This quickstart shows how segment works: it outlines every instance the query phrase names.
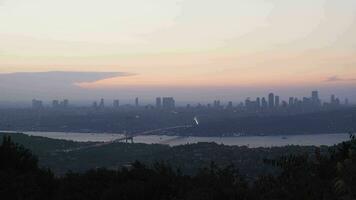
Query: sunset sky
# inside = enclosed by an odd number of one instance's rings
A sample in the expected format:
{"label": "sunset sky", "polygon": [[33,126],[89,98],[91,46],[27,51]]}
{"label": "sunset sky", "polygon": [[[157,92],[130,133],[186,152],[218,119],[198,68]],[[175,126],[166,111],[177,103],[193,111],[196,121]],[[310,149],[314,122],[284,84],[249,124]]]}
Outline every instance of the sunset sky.
{"label": "sunset sky", "polygon": [[298,86],[319,87],[356,86],[356,0],[201,0],[40,0],[0,0],[0,73],[62,71],[91,72],[120,72],[128,75],[90,82],[74,83],[83,88],[89,89],[133,87],[252,87]]}

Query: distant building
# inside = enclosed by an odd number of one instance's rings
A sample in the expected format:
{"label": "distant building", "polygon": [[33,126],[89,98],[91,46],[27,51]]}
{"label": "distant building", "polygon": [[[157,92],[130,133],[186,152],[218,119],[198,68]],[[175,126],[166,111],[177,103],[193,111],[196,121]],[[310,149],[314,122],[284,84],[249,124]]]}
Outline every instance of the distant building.
{"label": "distant building", "polygon": [[103,98],[101,98],[99,106],[100,108],[104,108],[105,107],[105,103]]}
{"label": "distant building", "polygon": [[312,91],[311,100],[313,105],[316,106],[320,106],[321,104],[321,100],[319,99],[319,95],[318,91]]}
{"label": "distant building", "polygon": [[279,107],[280,105],[280,97],[279,96],[275,96],[275,102],[274,103],[275,107]]}
{"label": "distant building", "polygon": [[52,108],[58,108],[59,106],[59,101],[57,100],[53,100],[52,103]]}
{"label": "distant building", "polygon": [[263,97],[261,101],[261,106],[263,109],[267,109],[268,108],[268,104],[265,97]]}
{"label": "distant building", "polygon": [[135,106],[138,107],[139,105],[139,100],[137,96],[135,99]]}
{"label": "distant building", "polygon": [[272,94],[271,92],[268,96],[268,102],[269,108],[274,108],[275,105],[274,100],[275,102],[274,96],[273,92]]}
{"label": "distant building", "polygon": [[93,108],[98,108],[98,104],[95,100],[92,105]]}
{"label": "distant building", "polygon": [[347,97],[345,100],[345,104],[344,102],[345,105],[349,105],[349,101]]}
{"label": "distant building", "polygon": [[63,101],[62,100],[60,104],[61,108],[67,108],[69,105],[69,100],[65,99]]}
{"label": "distant building", "polygon": [[156,100],[156,108],[161,108],[162,106],[162,101],[161,97],[157,97]]}
{"label": "distant building", "polygon": [[229,101],[227,107],[227,109],[232,109],[233,108],[233,104],[232,101]]}
{"label": "distant building", "polygon": [[213,106],[215,108],[220,108],[221,107],[220,102],[220,100],[215,100]]}
{"label": "distant building", "polygon": [[289,97],[289,104],[288,102],[289,106],[293,106],[294,104],[294,97]]}
{"label": "distant building", "polygon": [[335,96],[333,93],[330,98],[330,102],[331,104],[335,104],[336,101]]}
{"label": "distant building", "polygon": [[257,97],[256,99],[256,103],[258,108],[261,108],[261,102],[260,97]]}
{"label": "distant building", "polygon": [[118,101],[117,99],[113,101],[113,107],[115,108],[119,108],[119,99]]}
{"label": "distant building", "polygon": [[52,101],[52,108],[67,108],[69,105],[69,100],[65,99],[63,101],[55,100]]}
{"label": "distant building", "polygon": [[162,100],[162,107],[165,109],[174,109],[175,107],[175,101],[173,97],[163,97]]}
{"label": "distant building", "polygon": [[43,107],[43,102],[39,100],[33,99],[32,102],[32,108],[37,109],[42,109]]}
{"label": "distant building", "polygon": [[286,101],[282,101],[282,107],[284,108],[288,107],[288,103]]}

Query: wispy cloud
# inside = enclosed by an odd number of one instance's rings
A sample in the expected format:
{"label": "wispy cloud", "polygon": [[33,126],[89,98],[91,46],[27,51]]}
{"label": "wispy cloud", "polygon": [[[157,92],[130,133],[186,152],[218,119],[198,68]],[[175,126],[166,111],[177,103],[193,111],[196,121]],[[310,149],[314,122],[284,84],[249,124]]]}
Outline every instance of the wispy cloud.
{"label": "wispy cloud", "polygon": [[352,81],[356,81],[356,78],[343,78],[336,75],[328,77],[325,79],[325,82],[339,82]]}

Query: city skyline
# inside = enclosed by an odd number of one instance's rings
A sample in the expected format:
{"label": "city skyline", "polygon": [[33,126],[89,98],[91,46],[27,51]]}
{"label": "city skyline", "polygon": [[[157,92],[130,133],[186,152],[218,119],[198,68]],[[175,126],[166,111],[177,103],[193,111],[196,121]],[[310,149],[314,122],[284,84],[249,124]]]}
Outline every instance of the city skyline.
{"label": "city skyline", "polygon": [[[310,96],[306,96],[298,97],[294,96],[286,97],[280,97],[279,95],[272,92],[269,93],[265,96],[258,96],[254,98],[249,97],[245,97],[244,101],[235,102],[228,100],[222,101],[221,99],[217,99],[212,102],[193,102],[196,104],[185,103],[187,104],[176,102],[175,97],[169,97],[165,96],[161,97],[156,97],[152,100],[148,102],[141,99],[137,96],[129,101],[130,102],[124,101],[124,102],[118,98],[112,99],[111,98],[112,102],[108,107],[105,103],[105,98],[100,98],[100,101],[93,101],[90,107],[96,108],[100,108],[109,107],[118,108],[121,106],[146,107],[152,107],[160,109],[171,109],[176,106],[181,107],[198,107],[200,106],[228,108],[239,107],[243,107],[255,109],[258,108],[269,109],[287,107],[299,105],[301,106],[314,107],[348,105],[354,104],[347,98],[342,99],[334,94],[330,94],[328,101],[320,98],[318,90],[312,90]],[[55,99],[50,102],[52,104],[46,104],[41,100],[35,98],[32,101],[32,107],[37,108],[41,108],[47,105],[51,106],[53,108],[69,108],[69,99]]]}

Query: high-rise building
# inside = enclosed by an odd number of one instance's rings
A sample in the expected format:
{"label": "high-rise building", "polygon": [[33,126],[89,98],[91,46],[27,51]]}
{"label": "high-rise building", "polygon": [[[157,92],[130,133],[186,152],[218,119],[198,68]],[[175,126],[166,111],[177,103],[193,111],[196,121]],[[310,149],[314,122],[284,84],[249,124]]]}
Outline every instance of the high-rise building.
{"label": "high-rise building", "polygon": [[275,102],[274,95],[275,94],[271,93],[268,95],[268,102],[269,108],[273,108],[275,105],[274,100]]}
{"label": "high-rise building", "polygon": [[216,108],[220,108],[220,100],[215,100],[213,105],[215,109]]}
{"label": "high-rise building", "polygon": [[156,108],[161,108],[162,106],[162,101],[161,97],[157,97],[156,100]]}
{"label": "high-rise building", "polygon": [[232,101],[229,101],[227,107],[227,109],[232,109],[233,108],[233,104]]}
{"label": "high-rise building", "polygon": [[162,107],[165,109],[174,109],[175,107],[175,101],[173,97],[163,97],[162,100]]}
{"label": "high-rise building", "polygon": [[97,108],[98,106],[98,105],[97,101],[94,101],[92,105],[93,108]]}
{"label": "high-rise building", "polygon": [[312,91],[312,93],[311,100],[313,105],[316,106],[320,106],[321,104],[321,102],[319,98],[319,94],[318,91]]}
{"label": "high-rise building", "polygon": [[333,93],[331,96],[330,102],[331,104],[335,104],[336,98],[335,100],[335,95]]}
{"label": "high-rise building", "polygon": [[288,107],[288,103],[287,102],[283,100],[282,103],[282,107],[284,108]]}
{"label": "high-rise building", "polygon": [[113,101],[113,107],[115,108],[119,108],[119,99],[118,101],[117,99]]}
{"label": "high-rise building", "polygon": [[293,106],[294,104],[294,97],[289,97],[289,106]]}
{"label": "high-rise building", "polygon": [[43,102],[39,100],[33,99],[32,102],[32,108],[36,109],[40,109],[43,108]]}
{"label": "high-rise building", "polygon": [[135,106],[138,107],[139,105],[139,100],[137,96],[135,99]]}
{"label": "high-rise building", "polygon": [[349,105],[349,101],[347,97],[345,100],[345,105]]}
{"label": "high-rise building", "polygon": [[62,101],[61,100],[60,106],[63,108],[67,108],[69,104],[69,100],[65,99]]}
{"label": "high-rise building", "polygon": [[261,101],[261,105],[263,109],[266,109],[268,106],[268,104],[265,97],[263,97]]}
{"label": "high-rise building", "polygon": [[105,102],[103,98],[101,98],[99,106],[100,108],[104,108],[105,106]]}
{"label": "high-rise building", "polygon": [[312,100],[314,101],[318,101],[319,99],[318,91],[312,91]]}
{"label": "high-rise building", "polygon": [[280,100],[279,96],[275,96],[275,104],[274,102],[275,106],[275,107],[279,107],[280,105]]}
{"label": "high-rise building", "polygon": [[52,103],[52,108],[58,108],[59,106],[59,101],[57,100],[53,100]]}
{"label": "high-rise building", "polygon": [[260,97],[257,97],[256,99],[256,103],[258,108],[261,108],[261,102]]}

